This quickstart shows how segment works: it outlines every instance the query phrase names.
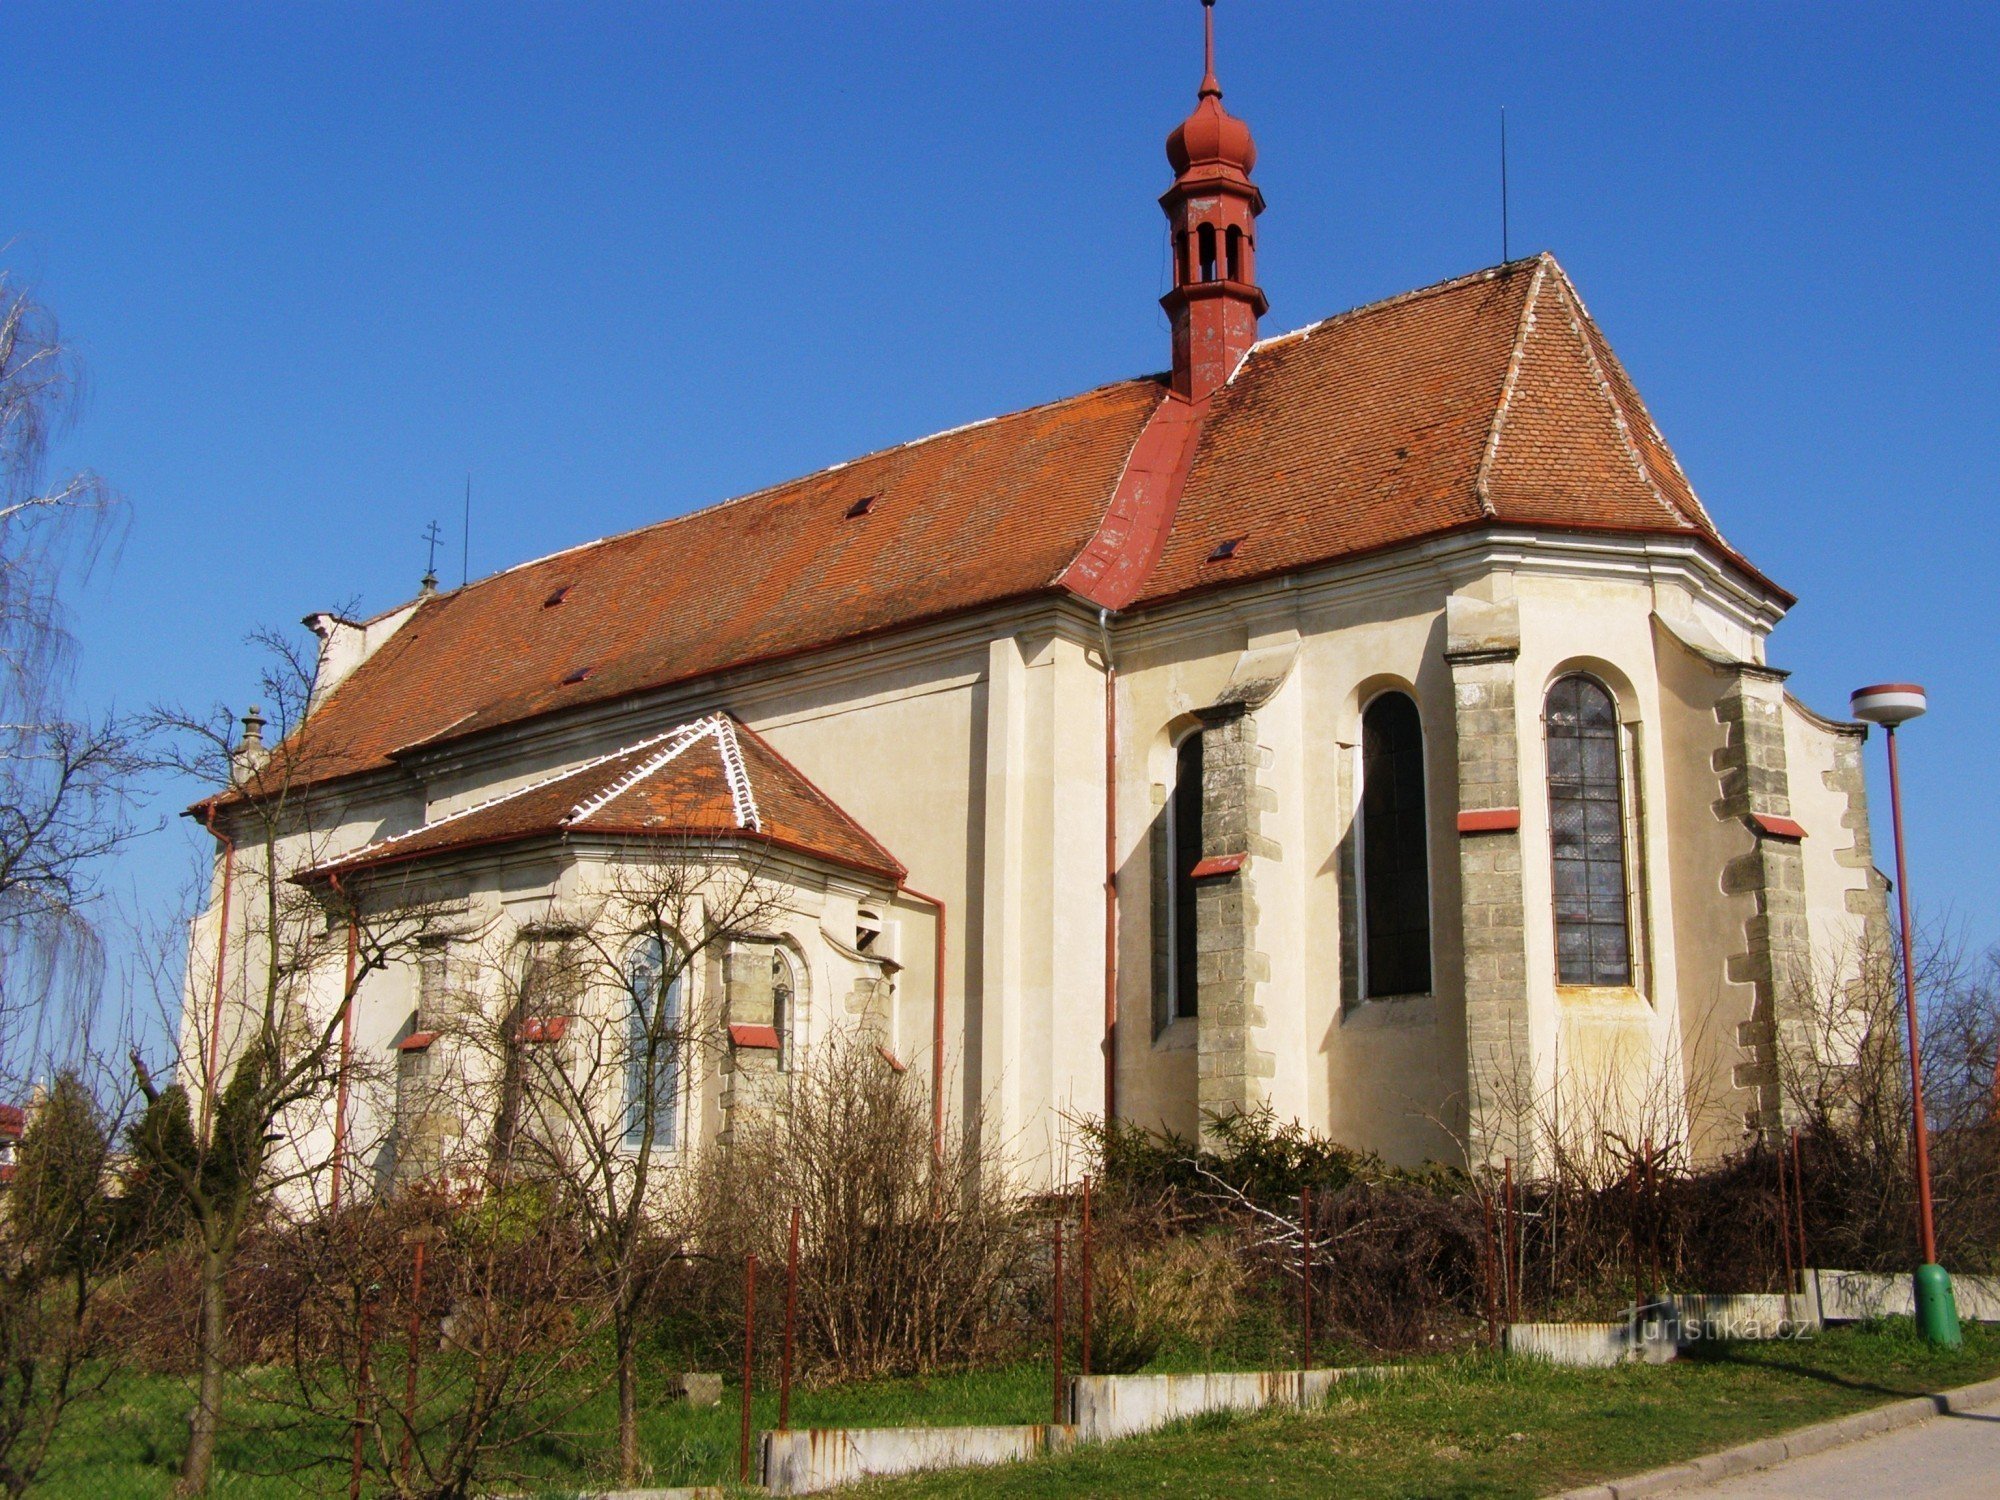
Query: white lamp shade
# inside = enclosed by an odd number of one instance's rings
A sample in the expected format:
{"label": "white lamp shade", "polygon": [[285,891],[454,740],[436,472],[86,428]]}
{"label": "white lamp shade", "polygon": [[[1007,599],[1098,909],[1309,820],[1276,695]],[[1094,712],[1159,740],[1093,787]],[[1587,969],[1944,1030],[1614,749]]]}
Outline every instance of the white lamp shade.
{"label": "white lamp shade", "polygon": [[1926,693],[1920,685],[1907,683],[1885,683],[1854,690],[1851,696],[1851,711],[1857,719],[1892,727],[1924,714],[1927,707]]}

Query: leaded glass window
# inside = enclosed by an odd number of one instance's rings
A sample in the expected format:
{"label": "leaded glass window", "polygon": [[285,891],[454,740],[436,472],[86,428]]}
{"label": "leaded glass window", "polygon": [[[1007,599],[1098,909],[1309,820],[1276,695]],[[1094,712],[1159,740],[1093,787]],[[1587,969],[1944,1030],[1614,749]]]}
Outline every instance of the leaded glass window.
{"label": "leaded glass window", "polygon": [[644,1141],[649,1118],[654,1146],[669,1147],[676,1143],[676,1103],[680,1054],[681,975],[668,973],[668,953],[663,940],[656,935],[641,942],[627,959],[626,974],[628,1009],[627,1058],[627,1145],[638,1146]]}
{"label": "leaded glass window", "polygon": [[1198,729],[1183,738],[1176,755],[1176,778],[1169,815],[1169,851],[1170,1017],[1193,1017],[1198,1013],[1197,994],[1196,885],[1191,873],[1203,857],[1203,735]]}
{"label": "leaded glass window", "polygon": [[1416,705],[1408,695],[1392,691],[1373,699],[1363,716],[1362,779],[1362,863],[1367,997],[1426,994],[1431,988],[1430,904],[1422,726]]}
{"label": "leaded glass window", "polygon": [[1545,705],[1558,979],[1562,984],[1620,986],[1632,983],[1629,905],[1620,757],[1620,726],[1613,698],[1601,684],[1585,675],[1570,675],[1552,685]]}

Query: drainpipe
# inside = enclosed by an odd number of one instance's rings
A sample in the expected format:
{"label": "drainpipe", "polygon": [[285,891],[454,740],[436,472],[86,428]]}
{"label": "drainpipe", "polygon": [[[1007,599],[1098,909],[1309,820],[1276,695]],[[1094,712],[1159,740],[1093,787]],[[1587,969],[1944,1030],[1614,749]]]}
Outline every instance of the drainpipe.
{"label": "drainpipe", "polygon": [[[337,1213],[340,1207],[345,1151],[350,1062],[351,1058],[353,1006],[358,956],[358,916],[350,899],[350,913],[348,923],[345,985],[343,990],[341,1029],[337,1078],[333,1153],[329,1188],[330,1210]],[[331,885],[337,895],[348,897],[341,886],[339,874],[330,874]]]}
{"label": "drainpipe", "polygon": [[1098,621],[1104,665],[1105,806],[1104,835],[1104,1122],[1108,1131],[1116,1117],[1117,1071],[1118,965],[1117,957],[1118,915],[1116,823],[1117,817],[1117,732],[1116,691],[1117,671],[1112,651],[1108,608],[1100,608]]}
{"label": "drainpipe", "polygon": [[215,807],[211,801],[204,814],[208,830],[221,846],[224,855],[210,1033],[205,1069],[200,1138],[206,1141],[215,1095],[220,1063],[219,1047],[225,989],[225,973],[234,862],[236,847],[233,837],[216,828]]}
{"label": "drainpipe", "polygon": [[932,1153],[935,1162],[942,1164],[944,1155],[945,1021],[945,971],[947,948],[947,920],[946,905],[942,899],[919,892],[905,885],[902,894],[933,907],[936,913],[934,954],[932,1118]]}

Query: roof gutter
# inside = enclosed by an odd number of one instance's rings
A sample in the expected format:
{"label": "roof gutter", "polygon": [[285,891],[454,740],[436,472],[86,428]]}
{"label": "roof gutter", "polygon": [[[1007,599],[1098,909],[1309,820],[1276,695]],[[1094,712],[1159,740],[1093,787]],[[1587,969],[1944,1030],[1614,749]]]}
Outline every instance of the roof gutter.
{"label": "roof gutter", "polygon": [[1104,931],[1103,1052],[1104,1124],[1108,1132],[1116,1118],[1118,1066],[1118,991],[1117,766],[1118,731],[1116,701],[1117,670],[1110,632],[1111,609],[1100,607],[1098,623],[1104,666],[1104,840],[1103,915]]}
{"label": "roof gutter", "polygon": [[941,1168],[944,1160],[945,1112],[945,999],[947,940],[947,910],[944,900],[903,885],[902,894],[933,907],[936,914],[934,931],[932,1039],[932,1154],[934,1163]]}

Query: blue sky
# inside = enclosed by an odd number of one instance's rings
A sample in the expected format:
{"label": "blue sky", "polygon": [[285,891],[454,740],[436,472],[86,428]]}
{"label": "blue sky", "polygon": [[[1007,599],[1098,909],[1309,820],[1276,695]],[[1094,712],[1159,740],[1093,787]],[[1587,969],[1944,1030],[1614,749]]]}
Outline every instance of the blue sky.
{"label": "blue sky", "polygon": [[[453,536],[441,572],[455,582],[460,491],[472,473],[475,575],[911,437],[1165,364],[1162,138],[1194,100],[1200,13],[1193,0],[874,4],[89,6],[13,0],[0,19],[9,66],[0,241],[88,357],[93,397],[66,455],[111,477],[132,506],[123,555],[74,597],[86,692],[99,701],[247,699],[255,678],[246,632],[344,602],[375,611],[413,592],[433,517]],[[1891,676],[1928,683],[1935,709],[1906,736],[1917,893],[2000,941],[2000,801],[1991,790],[2000,344],[2000,23],[1991,7],[1795,5],[1349,5],[1222,0],[1218,60],[1229,105],[1255,127],[1267,200],[1259,249],[1273,332],[1500,259],[1496,117],[1508,108],[1514,253],[1553,248],[1576,279],[1726,535],[1802,599],[1772,648],[1809,704],[1839,713],[1849,687]],[[176,828],[130,858],[125,879],[153,890],[192,846]]]}

